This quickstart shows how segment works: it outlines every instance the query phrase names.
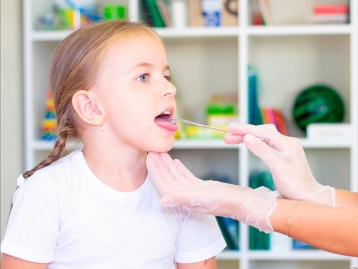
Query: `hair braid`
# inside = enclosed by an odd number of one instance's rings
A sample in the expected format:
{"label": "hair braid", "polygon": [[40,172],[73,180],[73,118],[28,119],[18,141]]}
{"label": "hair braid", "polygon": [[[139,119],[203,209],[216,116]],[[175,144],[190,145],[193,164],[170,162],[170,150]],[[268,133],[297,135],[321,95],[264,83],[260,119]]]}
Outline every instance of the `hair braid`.
{"label": "hair braid", "polygon": [[42,161],[32,169],[24,173],[23,176],[25,179],[29,177],[35,172],[40,169],[49,165],[53,162],[57,161],[60,157],[62,152],[64,149],[66,145],[67,135],[65,132],[60,132],[57,140],[55,141],[54,148],[49,154],[46,159]]}

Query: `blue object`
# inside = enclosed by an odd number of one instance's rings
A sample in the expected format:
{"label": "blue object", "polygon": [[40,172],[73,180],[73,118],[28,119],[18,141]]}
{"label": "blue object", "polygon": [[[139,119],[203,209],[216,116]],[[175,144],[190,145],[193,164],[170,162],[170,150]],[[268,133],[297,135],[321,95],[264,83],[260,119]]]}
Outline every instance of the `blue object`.
{"label": "blue object", "polygon": [[260,109],[258,103],[258,91],[257,93],[258,86],[258,82],[257,73],[255,69],[253,67],[249,66],[248,73],[248,123],[251,124],[255,125],[259,125],[263,124],[263,120],[262,119]]}
{"label": "blue object", "polygon": [[292,244],[292,249],[315,249],[315,248],[307,244],[302,242],[295,239],[293,239]]}
{"label": "blue object", "polygon": [[70,7],[71,8],[80,12],[81,15],[85,17],[94,22],[98,22],[101,21],[101,18],[98,16],[94,14],[90,10],[86,9],[85,9],[78,4],[73,1],[69,0],[65,0],[66,4],[68,4]]}

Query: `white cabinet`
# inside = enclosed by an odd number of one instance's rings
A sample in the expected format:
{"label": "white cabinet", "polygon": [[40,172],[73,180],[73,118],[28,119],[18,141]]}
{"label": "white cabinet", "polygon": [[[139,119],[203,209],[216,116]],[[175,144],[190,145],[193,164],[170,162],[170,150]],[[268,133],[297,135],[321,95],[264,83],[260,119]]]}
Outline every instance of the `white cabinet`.
{"label": "white cabinet", "polygon": [[[162,28],[156,30],[163,38],[166,46],[171,73],[181,98],[190,112],[194,121],[205,123],[205,106],[212,93],[238,93],[239,122],[248,123],[248,65],[253,63],[259,71],[260,105],[280,107],[287,124],[289,135],[300,137],[312,170],[319,182],[339,188],[358,191],[358,23],[358,6],[356,1],[350,1],[350,24],[330,25],[314,25],[294,24],[263,26],[252,26],[250,12],[253,1],[241,0],[239,4],[239,26],[218,28]],[[53,143],[41,141],[41,122],[44,111],[44,100],[47,83],[47,71],[52,53],[57,45],[71,31],[35,31],[35,17],[50,8],[49,1],[43,0],[24,1],[24,79],[25,169],[30,169],[46,156]],[[346,116],[344,121],[351,124],[353,135],[351,140],[312,141],[304,137],[294,125],[291,113],[293,98],[305,87],[318,81],[332,85],[343,97],[346,107]],[[249,172],[256,168],[264,168],[263,164],[241,145],[228,146],[220,140],[176,140],[171,155],[179,159],[196,175],[200,176],[211,171],[227,175],[237,184],[248,186]],[[315,250],[282,252],[266,251],[250,251],[248,247],[248,228],[240,224],[240,251],[225,251],[218,256],[220,268],[256,269],[261,268],[307,268],[308,263],[310,268],[349,268],[349,264],[358,266],[356,259]],[[297,15],[303,15],[309,6],[318,1],[312,0],[296,1],[289,1],[296,6],[290,12]],[[130,20],[139,20],[139,3],[135,0],[127,0]],[[287,11],[289,4],[283,0],[275,0],[273,6],[273,14],[282,14]],[[279,2],[285,7],[281,11],[277,9]]]}

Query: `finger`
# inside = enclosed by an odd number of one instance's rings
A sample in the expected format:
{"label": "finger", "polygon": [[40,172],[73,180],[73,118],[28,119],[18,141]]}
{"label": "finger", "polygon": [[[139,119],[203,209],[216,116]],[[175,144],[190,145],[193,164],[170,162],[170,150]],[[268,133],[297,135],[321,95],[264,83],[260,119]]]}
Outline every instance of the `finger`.
{"label": "finger", "polygon": [[171,158],[168,153],[161,153],[160,155],[169,170],[170,173],[174,179],[175,180],[184,187],[188,187],[188,186],[192,185],[192,181],[189,179],[184,175],[183,175]]}
{"label": "finger", "polygon": [[224,142],[228,144],[239,144],[243,142],[243,136],[235,135],[229,133],[227,134],[223,137]]}
{"label": "finger", "polygon": [[258,125],[261,126],[270,130],[278,132],[278,131],[275,125],[273,124],[266,124],[262,125]]}
{"label": "finger", "polygon": [[182,185],[175,181],[172,177],[169,171],[161,157],[159,153],[150,152],[148,155],[147,162],[148,172],[151,178],[157,187],[158,189],[161,194],[172,191],[179,190],[182,188]]}
{"label": "finger", "polygon": [[285,148],[285,146],[287,143],[287,137],[284,136],[280,133],[274,130],[273,129],[272,127],[265,125],[256,126],[247,124],[242,124],[232,123],[228,125],[228,131],[233,134],[235,135],[244,136],[248,134],[254,135],[254,136],[268,140],[268,144],[273,148],[280,151]]}
{"label": "finger", "polygon": [[178,169],[184,177],[188,179],[192,183],[196,183],[199,179],[192,174],[182,163],[180,160],[176,159],[175,158],[174,162]]}
{"label": "finger", "polygon": [[191,207],[191,200],[190,196],[187,191],[176,191],[168,193],[167,193],[162,196],[160,200],[160,202],[163,206],[170,207],[180,206]]}
{"label": "finger", "polygon": [[273,150],[267,143],[256,137],[250,134],[247,134],[244,138],[244,143],[247,147],[254,155],[258,157],[265,162],[266,159],[269,159],[273,157]]}

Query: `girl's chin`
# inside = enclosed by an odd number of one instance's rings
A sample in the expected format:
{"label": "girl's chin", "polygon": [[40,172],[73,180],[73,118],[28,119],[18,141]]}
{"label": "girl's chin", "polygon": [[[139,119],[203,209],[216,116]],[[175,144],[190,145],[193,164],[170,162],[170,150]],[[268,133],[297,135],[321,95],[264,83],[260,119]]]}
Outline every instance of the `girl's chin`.
{"label": "girl's chin", "polygon": [[156,144],[151,146],[149,151],[156,152],[167,152],[171,150],[173,146],[174,142],[174,139],[171,140],[173,141],[162,141],[162,143],[156,143]]}

